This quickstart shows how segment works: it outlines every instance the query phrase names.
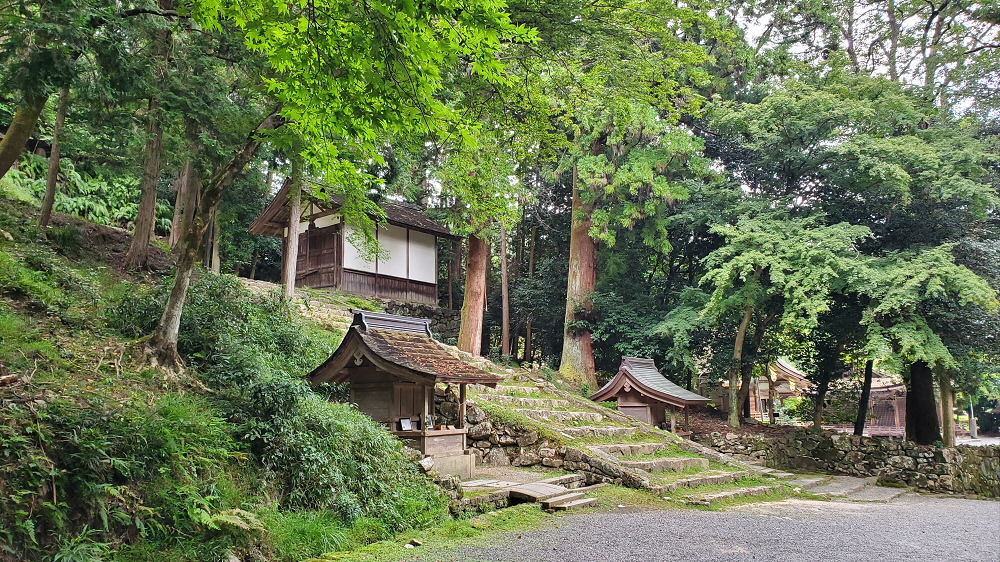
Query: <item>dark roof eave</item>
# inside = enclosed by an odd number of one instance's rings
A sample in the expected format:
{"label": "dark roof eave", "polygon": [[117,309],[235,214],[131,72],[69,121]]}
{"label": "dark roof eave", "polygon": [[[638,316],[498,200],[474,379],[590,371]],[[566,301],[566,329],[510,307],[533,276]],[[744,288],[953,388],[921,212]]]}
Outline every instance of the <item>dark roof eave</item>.
{"label": "dark roof eave", "polygon": [[667,394],[649,387],[641,382],[626,369],[622,369],[609,383],[590,398],[593,401],[602,401],[617,395],[618,391],[611,392],[611,389],[620,385],[612,384],[621,377],[627,378],[627,380],[643,394],[662,402],[683,407],[691,405],[707,404],[712,400],[708,398],[696,399],[687,399]]}

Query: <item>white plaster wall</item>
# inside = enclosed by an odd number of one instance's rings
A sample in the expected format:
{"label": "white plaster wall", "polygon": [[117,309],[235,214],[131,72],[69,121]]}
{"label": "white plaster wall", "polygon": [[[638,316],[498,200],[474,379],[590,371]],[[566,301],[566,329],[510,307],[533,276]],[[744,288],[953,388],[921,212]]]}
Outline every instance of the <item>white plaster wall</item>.
{"label": "white plaster wall", "polygon": [[355,236],[355,230],[350,224],[345,224],[344,235],[344,250],[343,263],[345,268],[354,270],[374,273],[376,270],[376,265],[374,260],[368,261],[363,258],[361,252],[350,242]]}
{"label": "white plaster wall", "polygon": [[318,218],[314,220],[316,228],[323,228],[335,225],[340,222],[340,215],[327,215]]}
{"label": "white plaster wall", "polygon": [[407,278],[408,271],[407,264],[407,229],[394,225],[380,225],[378,229],[378,238],[381,252],[378,262],[378,274],[403,278]]}
{"label": "white plaster wall", "polygon": [[420,282],[437,283],[436,242],[434,235],[411,230],[410,234],[409,255],[409,278]]}

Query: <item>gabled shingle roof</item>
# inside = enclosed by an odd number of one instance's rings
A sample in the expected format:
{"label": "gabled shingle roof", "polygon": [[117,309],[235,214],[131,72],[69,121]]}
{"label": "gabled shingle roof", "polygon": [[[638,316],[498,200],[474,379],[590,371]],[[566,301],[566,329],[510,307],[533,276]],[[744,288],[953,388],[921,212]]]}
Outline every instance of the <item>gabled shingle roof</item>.
{"label": "gabled shingle roof", "polygon": [[659,372],[653,360],[646,358],[624,357],[618,373],[608,383],[592,396],[590,400],[599,401],[607,400],[615,396],[628,385],[634,388],[643,394],[660,401],[680,406],[708,403],[710,399],[685,389],[672,382]]}
{"label": "gabled shingle roof", "polygon": [[[428,216],[424,209],[417,206],[395,201],[385,200],[378,205],[384,210],[388,223],[413,229],[444,237],[455,237],[448,228]],[[281,236],[289,219],[288,196],[288,182],[286,181],[271,202],[249,228],[250,233],[268,236]],[[343,205],[344,200],[342,195],[332,194],[328,200],[315,202],[317,206],[336,211]]]}
{"label": "gabled shingle roof", "polygon": [[347,378],[347,369],[367,361],[377,369],[416,382],[432,383],[437,382],[478,384],[493,386],[502,380],[501,376],[486,372],[456,357],[430,336],[429,320],[425,319],[355,310],[353,322],[344,340],[331,357],[309,374],[309,380],[314,384],[325,382],[341,382]]}

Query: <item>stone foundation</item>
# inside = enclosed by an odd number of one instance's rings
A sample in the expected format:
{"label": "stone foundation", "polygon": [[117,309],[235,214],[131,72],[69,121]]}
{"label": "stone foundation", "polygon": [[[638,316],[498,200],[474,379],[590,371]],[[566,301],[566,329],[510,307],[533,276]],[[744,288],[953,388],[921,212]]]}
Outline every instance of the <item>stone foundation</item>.
{"label": "stone foundation", "polygon": [[863,477],[877,477],[882,483],[898,483],[933,492],[970,494],[988,497],[1000,498],[1000,446],[961,446],[946,448],[923,446],[889,437],[865,437],[829,432],[820,433],[802,430],[780,438],[773,438],[754,435],[722,434],[717,432],[693,436],[694,440],[725,454],[758,460],[773,468],[810,470]]}

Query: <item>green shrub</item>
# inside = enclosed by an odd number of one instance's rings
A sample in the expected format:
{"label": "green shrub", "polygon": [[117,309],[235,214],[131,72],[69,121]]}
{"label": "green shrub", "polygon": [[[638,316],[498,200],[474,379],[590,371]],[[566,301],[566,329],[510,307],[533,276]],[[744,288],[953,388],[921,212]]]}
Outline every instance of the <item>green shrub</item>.
{"label": "green shrub", "polygon": [[[199,372],[207,384],[218,392],[217,405],[236,429],[237,439],[247,443],[250,451],[276,485],[281,510],[332,510],[347,526],[363,518],[373,518],[391,532],[428,523],[444,515],[446,504],[443,494],[403,455],[401,442],[368,417],[349,406],[330,403],[307,386],[302,376],[329,356],[341,335],[324,335],[299,323],[279,295],[258,295],[247,290],[235,277],[205,274],[193,284],[181,323],[179,350]],[[117,301],[105,311],[109,323],[131,338],[149,332],[160,314],[167,284],[152,291],[121,289]],[[344,392],[342,387],[324,389],[324,394]]]}
{"label": "green shrub", "polygon": [[[0,250],[0,292],[19,300],[23,300],[42,309],[56,309],[63,308],[68,305],[68,297],[60,288],[54,277],[45,271],[33,268],[26,265],[29,260],[24,256],[15,256]],[[31,257],[40,257],[36,255]]]}
{"label": "green shrub", "polygon": [[134,405],[116,409],[94,397],[84,404],[65,399],[53,400],[35,410],[9,407],[7,423],[0,430],[0,478],[9,492],[0,497],[0,549],[26,558],[50,548],[67,554],[88,551],[84,544],[129,534],[158,539],[205,534],[216,536],[232,531],[235,504],[243,499],[233,495],[230,474],[244,454],[232,437],[230,424],[217,416],[208,401],[191,395],[167,394],[148,407]]}

